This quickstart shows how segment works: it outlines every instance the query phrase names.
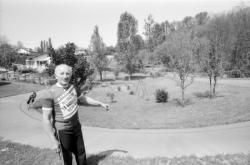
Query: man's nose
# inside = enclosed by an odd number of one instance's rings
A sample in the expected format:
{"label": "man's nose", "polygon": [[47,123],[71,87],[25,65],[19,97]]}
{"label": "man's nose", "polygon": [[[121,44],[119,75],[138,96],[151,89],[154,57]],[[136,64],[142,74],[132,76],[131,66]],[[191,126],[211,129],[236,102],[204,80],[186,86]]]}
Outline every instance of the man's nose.
{"label": "man's nose", "polygon": [[69,78],[69,75],[65,74],[64,73],[63,78]]}

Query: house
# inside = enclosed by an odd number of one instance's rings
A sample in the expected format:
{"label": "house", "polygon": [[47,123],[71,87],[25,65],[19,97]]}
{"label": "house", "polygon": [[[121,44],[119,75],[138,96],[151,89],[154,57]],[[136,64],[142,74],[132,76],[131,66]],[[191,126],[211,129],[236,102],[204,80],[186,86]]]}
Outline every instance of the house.
{"label": "house", "polygon": [[23,70],[27,69],[27,66],[23,64],[12,63],[12,66],[16,65],[14,66],[16,66],[18,70]]}
{"label": "house", "polygon": [[87,49],[81,48],[77,48],[75,51],[75,55],[77,56],[81,56],[85,57],[88,62],[90,62],[91,58],[91,55],[89,53]]}
{"label": "house", "polygon": [[8,70],[2,67],[0,67],[0,81],[5,80],[9,80],[8,71]]}
{"label": "house", "polygon": [[115,56],[113,55],[106,55],[106,56],[108,60],[108,65],[106,69],[112,71],[112,70],[116,70],[120,68],[121,66],[120,65],[115,58]]}
{"label": "house", "polygon": [[18,55],[19,54],[26,55],[30,55],[32,51],[32,49],[26,48],[21,48],[17,50]]}
{"label": "house", "polygon": [[28,69],[33,69],[39,72],[43,72],[46,68],[46,65],[51,63],[51,57],[49,57],[49,55],[45,53],[46,54],[35,55],[31,57],[28,57],[26,60],[26,65]]}
{"label": "house", "polygon": [[83,54],[84,55],[88,54],[88,50],[86,49],[79,49],[79,48],[75,50],[75,55],[78,55],[76,56],[81,55]]}

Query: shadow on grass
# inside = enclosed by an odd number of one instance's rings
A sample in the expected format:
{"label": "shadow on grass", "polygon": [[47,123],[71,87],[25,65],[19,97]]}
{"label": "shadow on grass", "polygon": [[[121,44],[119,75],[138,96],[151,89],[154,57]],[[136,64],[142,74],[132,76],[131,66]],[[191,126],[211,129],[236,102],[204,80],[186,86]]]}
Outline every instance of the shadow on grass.
{"label": "shadow on grass", "polygon": [[213,99],[219,97],[223,97],[225,96],[217,93],[214,94],[216,95],[210,95],[210,92],[209,91],[205,91],[203,92],[195,92],[192,94],[198,98],[206,98]]}
{"label": "shadow on grass", "polygon": [[[99,153],[95,155],[89,155],[87,159],[88,161],[88,165],[96,165],[100,164],[107,165],[122,165],[126,164],[135,165],[133,164],[140,165],[156,165],[160,164],[183,165],[198,165],[202,164],[217,165],[225,164],[240,165],[249,165],[250,159],[250,154],[237,153],[239,154],[223,154],[212,156],[197,157],[195,156],[185,156],[172,158],[162,157],[139,159],[135,159],[131,157],[123,157],[123,158],[114,156],[107,158],[115,152],[127,153],[127,151],[119,150],[108,150]],[[0,164],[3,165],[62,165],[62,162],[54,151],[50,149],[43,149],[26,145],[16,143],[8,141],[4,141],[2,137],[0,137]],[[73,158],[73,165],[76,165],[76,163]]]}
{"label": "shadow on grass", "polygon": [[[21,165],[19,164],[26,165],[49,165],[47,164],[54,165],[61,165],[62,161],[54,151],[50,149],[43,149],[36,147],[35,147],[28,145],[21,144],[9,141],[10,140],[5,140],[0,135],[0,164],[3,165]],[[127,153],[127,151],[119,150],[113,149],[115,150],[110,150],[104,151],[94,155],[88,155],[87,157],[88,165],[97,165],[102,161],[113,154],[114,152]],[[73,165],[76,165],[75,159],[73,159]]]}
{"label": "shadow on grass", "polygon": [[87,159],[88,165],[98,165],[100,161],[101,161],[110,156],[115,152],[127,153],[127,151],[121,150],[109,150],[101,152],[96,155],[90,155]]}

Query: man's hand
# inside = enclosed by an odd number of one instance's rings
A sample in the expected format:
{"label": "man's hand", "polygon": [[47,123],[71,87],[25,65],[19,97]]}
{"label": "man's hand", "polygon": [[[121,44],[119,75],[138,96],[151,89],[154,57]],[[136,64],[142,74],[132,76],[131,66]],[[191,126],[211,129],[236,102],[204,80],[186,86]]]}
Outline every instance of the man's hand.
{"label": "man's hand", "polygon": [[107,104],[101,103],[100,105],[107,111],[111,110],[110,109],[110,106]]}

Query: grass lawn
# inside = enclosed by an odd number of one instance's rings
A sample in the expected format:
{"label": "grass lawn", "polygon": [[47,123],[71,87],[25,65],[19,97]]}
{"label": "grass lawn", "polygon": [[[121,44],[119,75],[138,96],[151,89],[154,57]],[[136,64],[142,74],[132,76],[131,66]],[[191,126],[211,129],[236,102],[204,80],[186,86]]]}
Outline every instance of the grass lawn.
{"label": "grass lawn", "polygon": [[2,85],[0,85],[0,98],[3,97],[5,97],[15,95],[26,93],[34,91],[37,91],[45,88],[46,87],[36,84],[29,83],[15,82],[11,82],[10,84]]}
{"label": "grass lawn", "polygon": [[[192,156],[187,156],[172,158],[155,158],[135,159],[131,157],[118,157],[112,156],[113,151],[105,151],[95,155],[88,155],[87,157],[88,161],[88,165],[161,165],[165,164],[170,165],[230,165],[249,165],[250,161],[250,154],[246,155],[247,154],[237,154],[221,155],[200,157]],[[3,165],[61,165],[59,157],[56,153],[49,149],[45,149],[35,148],[28,145],[22,145],[17,143],[13,143],[6,141],[0,140],[0,164]],[[73,162],[74,165],[77,163]]]}
{"label": "grass lawn", "polygon": [[[217,97],[212,99],[201,97],[197,97],[197,93],[203,93],[209,89],[208,79],[204,78],[197,78],[191,86],[186,89],[186,97],[189,101],[189,104],[184,107],[178,106],[176,99],[180,97],[180,88],[175,84],[177,83],[168,76],[153,79],[149,78],[144,79],[139,85],[139,80],[106,82],[98,86],[87,95],[110,104],[111,108],[109,112],[104,111],[100,108],[96,107],[89,107],[81,106],[79,112],[80,118],[83,123],[88,126],[92,126],[112,128],[176,128],[199,127],[241,122],[250,120],[250,80],[219,80],[217,88]],[[159,88],[163,88],[167,90],[169,94],[169,101],[166,103],[156,103],[155,98],[155,90]],[[106,96],[109,91],[115,94],[115,102],[111,103],[110,98]],[[128,91],[126,85],[130,85],[130,89]],[[129,94],[130,91],[134,91],[134,95]],[[118,86],[121,87],[121,91],[117,90]],[[145,90],[142,89],[143,86]]]}
{"label": "grass lawn", "polygon": [[[146,78],[142,81],[136,80],[127,81],[121,80],[104,82],[94,88],[87,95],[96,99],[110,104],[111,111],[107,112],[98,107],[80,106],[79,109],[79,114],[81,122],[87,126],[91,126],[111,128],[130,128],[135,129],[146,128],[176,128],[199,127],[241,122],[250,120],[250,80],[225,79],[218,81],[217,92],[217,97],[212,99],[204,97],[197,97],[197,93],[201,94],[209,89],[208,79],[204,78],[197,78],[191,86],[186,89],[186,97],[189,101],[189,104],[184,107],[179,106],[176,101],[180,96],[180,89],[172,79],[167,74],[167,76],[156,78]],[[46,88],[37,84],[13,82],[10,85],[0,85],[0,97],[4,97],[24,93],[40,90]],[[169,101],[166,103],[156,103],[155,98],[155,90],[159,88],[163,88],[167,90],[169,94]],[[110,98],[106,96],[108,92],[115,93],[114,102],[111,102]],[[121,91],[116,90],[120,87]],[[133,91],[134,95],[129,94]]]}

